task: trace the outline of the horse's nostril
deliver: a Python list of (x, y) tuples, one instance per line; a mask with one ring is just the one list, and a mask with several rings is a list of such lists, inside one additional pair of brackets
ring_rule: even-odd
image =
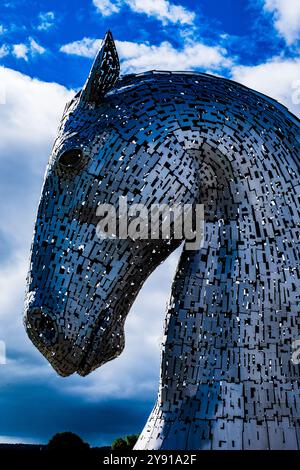
[(57, 329), (55, 321), (51, 317), (43, 308), (33, 308), (28, 310), (27, 315), (27, 323), (30, 330), (35, 337), (41, 341), (47, 346), (51, 346), (56, 342), (57, 336)]

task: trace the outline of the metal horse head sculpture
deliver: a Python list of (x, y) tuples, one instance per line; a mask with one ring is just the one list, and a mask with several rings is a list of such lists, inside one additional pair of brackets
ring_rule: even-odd
[(182, 241), (172, 238), (165, 240), (100, 239), (96, 233), (98, 205), (110, 203), (117, 206), (121, 195), (132, 203), (205, 204), (205, 227), (203, 245), (197, 250), (183, 250), (174, 281), (166, 318), (159, 393), (156, 405), (135, 448), (196, 449), (299, 448), (300, 399), (298, 366), (292, 361), (295, 342), (300, 339), (299, 300), (299, 121), (281, 105), (269, 98), (234, 82), (200, 73), (150, 72), (119, 78), (119, 62), (112, 35), (108, 32), (84, 87), (66, 107), (47, 170), (34, 233), (25, 309), (25, 325), (30, 338), (59, 374), (66, 376), (75, 372), (85, 375), (120, 354), (124, 346), (124, 322), (132, 304), (147, 277)]

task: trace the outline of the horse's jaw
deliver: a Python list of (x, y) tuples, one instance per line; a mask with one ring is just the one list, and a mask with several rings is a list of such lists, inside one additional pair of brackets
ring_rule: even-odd
[(106, 351), (102, 353), (99, 350), (98, 354), (94, 352), (90, 357), (88, 353), (84, 355), (83, 359), (76, 370), (76, 373), (81, 376), (84, 377), (88, 375), (108, 362), (117, 358), (122, 352), (125, 346), (123, 345), (117, 349), (115, 349), (109, 353), (106, 349)]

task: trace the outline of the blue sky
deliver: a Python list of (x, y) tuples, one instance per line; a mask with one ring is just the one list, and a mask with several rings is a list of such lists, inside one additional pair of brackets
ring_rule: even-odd
[(32, 0), (4, 0), (0, 6), (0, 213), (0, 339), (6, 343), (6, 364), (0, 365), (0, 442), (46, 442), (54, 432), (69, 430), (76, 432), (95, 446), (110, 443), (115, 436), (141, 431), (155, 401), (159, 375), (159, 359), (164, 311), (179, 252), (172, 255), (148, 280), (132, 309), (126, 325), (126, 348), (121, 357), (84, 378), (74, 376), (67, 378), (58, 377), (29, 341), (23, 329), (21, 314), (32, 229), (44, 172), (64, 104), (85, 81), (94, 56), (107, 29), (111, 29), (115, 38), (121, 61), (122, 74), (152, 69), (205, 71), (236, 80), (278, 99), (296, 114), (300, 115), (300, 0), (120, 0), (74, 0), (70, 2)]

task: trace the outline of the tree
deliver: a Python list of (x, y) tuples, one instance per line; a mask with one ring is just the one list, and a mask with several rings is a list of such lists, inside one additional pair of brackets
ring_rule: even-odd
[(124, 438), (122, 438), (120, 437), (115, 439), (112, 444), (111, 447), (113, 450), (129, 450), (133, 449), (134, 446), (138, 439), (139, 435), (137, 434), (131, 434), (133, 435), (128, 435)]
[(83, 441), (79, 436), (74, 433), (70, 432), (62, 432), (56, 434), (49, 440), (48, 447), (49, 450), (57, 451), (61, 451), (66, 450), (74, 452), (74, 451), (78, 452), (85, 451), (89, 449), (89, 444)]
[(128, 449), (128, 445), (124, 438), (116, 438), (113, 442), (111, 448), (114, 450), (119, 450), (124, 449), (122, 450)]

